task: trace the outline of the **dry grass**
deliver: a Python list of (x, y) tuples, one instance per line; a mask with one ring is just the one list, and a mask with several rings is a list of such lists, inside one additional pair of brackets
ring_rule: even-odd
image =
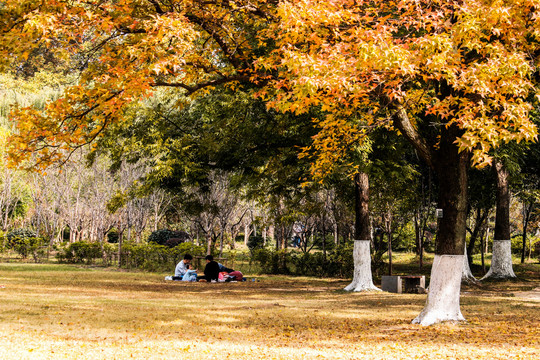
[(505, 283), (495, 283), (476, 288), (466, 288), (462, 301), (462, 312), (469, 322), (456, 324), (449, 323), (426, 327), (409, 324), (424, 306), (425, 295), (377, 293), (347, 293), (340, 290), (347, 284), (343, 281), (301, 278), (267, 277), (258, 282), (220, 284), (167, 282), (158, 274), (134, 273), (89, 269), (58, 265), (0, 264), (0, 334), (0, 357), (11, 359), (173, 359), (180, 358), (209, 359), (450, 359), (536, 359), (540, 358), (539, 337), (540, 313), (538, 300), (513, 297), (514, 292), (539, 286), (538, 279), (525, 281), (522, 287)]

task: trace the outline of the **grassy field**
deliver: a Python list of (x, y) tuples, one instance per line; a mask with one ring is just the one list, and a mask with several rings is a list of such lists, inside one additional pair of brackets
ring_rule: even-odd
[(497, 282), (463, 288), (461, 309), (468, 322), (441, 324), (429, 327), (412, 325), (411, 321), (424, 306), (426, 295), (379, 293), (348, 293), (341, 290), (348, 282), (337, 279), (274, 277), (260, 277), (258, 282), (216, 284), (172, 282), (163, 281), (163, 274), (140, 273), (52, 264), (0, 263), (0, 359), (174, 359), (181, 358), (206, 359), (440, 359), (540, 359), (540, 301), (528, 294), (540, 285), (539, 265), (533, 264), (515, 268), (521, 279), (514, 282)]

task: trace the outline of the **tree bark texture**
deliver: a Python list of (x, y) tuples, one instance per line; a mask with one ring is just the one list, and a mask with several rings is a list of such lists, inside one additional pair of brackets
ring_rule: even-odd
[(367, 239), (371, 239), (371, 233), (369, 217), (369, 182), (368, 173), (360, 172), (354, 176), (355, 188), (355, 239), (365, 240)]
[(498, 239), (503, 240), (510, 239), (510, 225), (509, 221), (510, 205), (509, 176), (509, 174), (505, 166), (499, 160), (495, 160), (493, 168), (496, 173), (497, 184), (496, 189), (496, 211), (495, 220), (494, 239)]
[(487, 274), (480, 280), (484, 280), (492, 278), (497, 279), (514, 278), (516, 277), (513, 271), (512, 264), (509, 215), (510, 208), (509, 173), (501, 161), (495, 160), (494, 167), (497, 176), (496, 199), (496, 207), (495, 226), (491, 266)]
[(371, 242), (371, 234), (369, 216), (369, 179), (367, 173), (356, 173), (355, 178), (355, 231), (357, 238), (354, 242), (353, 258), (354, 260), (354, 268), (353, 281), (344, 289), (348, 291), (358, 291), (381, 290), (374, 286), (372, 279), (370, 246)]
[(463, 251), (465, 244), (466, 233), (467, 205), (467, 172), (469, 165), (470, 154), (463, 152), (459, 152), (454, 140), (460, 135), (460, 131), (454, 124), (441, 133), (440, 147), (437, 153), (436, 171), (439, 179), (439, 189), (438, 208), (443, 209), (443, 215), (439, 222), (437, 233), (437, 241), (435, 253), (439, 255), (463, 255)]
[(415, 148), (420, 157), (436, 172), (439, 184), (438, 208), (443, 210), (442, 216), (439, 220), (437, 232), (436, 254), (432, 269), (427, 302), (423, 310), (413, 322), (425, 325), (429, 325), (439, 322), (464, 320), (459, 308), (460, 289), (464, 257), (464, 251), (466, 234), (467, 186), (467, 172), (470, 162), (470, 153), (464, 151), (460, 152), (455, 140), (464, 133), (456, 124), (442, 125), (438, 144), (428, 144), (413, 125), (403, 107), (398, 107), (393, 115), (394, 124), (404, 136)]

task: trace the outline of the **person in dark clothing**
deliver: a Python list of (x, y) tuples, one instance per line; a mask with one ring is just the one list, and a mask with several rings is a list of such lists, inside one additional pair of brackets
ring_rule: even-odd
[(219, 276), (220, 269), (219, 264), (215, 261), (213, 260), (213, 256), (208, 254), (205, 258), (205, 259), (207, 263), (204, 270), (204, 276), (199, 277), (198, 280), (202, 280), (203, 279), (207, 281), (207, 282), (211, 282), (213, 280), (217, 281)]

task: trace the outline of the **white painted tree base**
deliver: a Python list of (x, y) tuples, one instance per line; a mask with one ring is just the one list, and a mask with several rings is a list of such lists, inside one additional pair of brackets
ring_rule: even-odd
[(382, 291), (374, 285), (372, 279), (370, 248), (370, 240), (355, 240), (354, 243), (353, 257), (354, 261), (354, 270), (353, 281), (343, 290), (356, 292), (365, 291)]
[(464, 321), (465, 319), (461, 313), (460, 308), (460, 292), (461, 280), (463, 269), (464, 255), (435, 255), (431, 272), (431, 278), (428, 295), (425, 307), (421, 312), (413, 321), (413, 323), (428, 326), (437, 323), (447, 321)]
[(464, 282), (468, 284), (477, 284), (479, 283), (472, 273), (466, 256), (465, 255), (464, 267), (462, 273), (462, 282)]
[(470, 268), (467, 256), (467, 251), (465, 248), (464, 259), (464, 264), (462, 274), (462, 282), (464, 282), (470, 284), (478, 284), (478, 280), (474, 277)]
[(482, 281), (488, 279), (504, 279), (515, 278), (516, 276), (513, 270), (512, 260), (511, 253), (511, 240), (493, 240), (493, 248), (492, 255), (491, 266), (487, 274), (479, 280)]

